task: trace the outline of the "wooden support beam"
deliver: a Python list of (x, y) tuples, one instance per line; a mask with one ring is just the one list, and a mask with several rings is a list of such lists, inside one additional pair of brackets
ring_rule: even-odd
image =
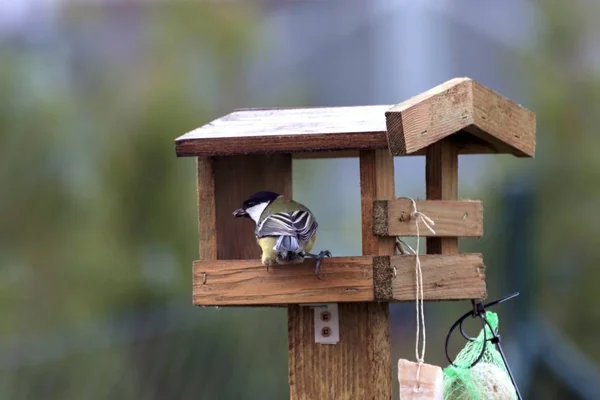
[[(420, 256), (423, 281), (423, 297), (424, 301), (448, 300), (464, 300), (476, 298), (486, 298), (485, 268), (481, 254), (460, 254), (455, 256), (445, 255), (424, 255)], [(414, 301), (416, 292), (415, 273), (415, 256), (396, 256), (391, 258), (391, 266), (397, 268), (397, 277), (392, 280), (392, 295), (393, 301)]]
[(194, 262), (194, 305), (258, 305), (348, 302), (356, 302), (373, 301), (373, 257), (358, 257), (336, 257), (324, 259), (321, 266), (320, 281), (314, 274), (314, 260), (308, 260), (301, 264), (273, 266), (268, 269), (257, 260), (243, 260), (200, 262)]
[[(389, 304), (384, 302), (366, 304), (351, 314), (358, 326), (363, 326), (367, 329), (365, 336), (354, 344), (356, 352), (362, 348), (361, 358), (355, 360), (366, 365), (367, 369), (367, 376), (362, 378), (365, 391), (361, 396), (348, 396), (348, 398), (358, 398), (391, 399), (392, 389), (391, 354), (389, 315)], [(361, 213), (362, 217), (362, 249), (363, 255), (395, 255), (395, 238), (387, 237), (378, 237), (373, 234), (373, 205), (375, 200), (389, 200), (395, 198), (394, 169), (394, 161), (388, 150), (373, 150), (360, 152)]]
[(197, 202), (198, 224), (199, 246), (199, 260), (217, 260), (217, 229), (215, 187), (214, 164), (214, 159), (210, 157), (197, 157)]
[[(312, 310), (306, 307), (296, 306), (289, 306), (289, 352), (290, 390), (291, 398), (304, 400), (363, 399), (369, 398), (386, 400), (391, 398), (391, 366), (389, 332), (389, 303), (340, 303), (339, 308), (340, 330), (340, 342), (335, 345), (319, 345), (314, 343)], [(394, 239), (374, 237), (372, 223), (373, 201), (377, 199), (391, 199), (394, 195), (393, 159), (387, 150), (376, 151), (369, 150), (360, 153), (360, 168), (363, 226), (363, 255), (391, 255), (394, 251)]]
[[(229, 260), (195, 261), (193, 274), (194, 304), (200, 306), (238, 306), (261, 305), (266, 306), (313, 303), (382, 302), (415, 301), (415, 257), (408, 255), (389, 256), (330, 257), (323, 261), (319, 280), (314, 275), (314, 261), (309, 260), (301, 264), (271, 267), (269, 271), (257, 260)], [(454, 256), (434, 255), (420, 256), (424, 286), (423, 292), (425, 301), (458, 300), (486, 297), (485, 270), (481, 254), (462, 254)], [(398, 276), (392, 278), (395, 267)]]
[[(424, 237), (481, 237), (483, 233), (483, 213), (481, 201), (473, 201), (469, 200), (457, 201), (429, 200), (416, 200), (418, 210), (434, 220), (435, 235), (424, 227), (420, 227), (419, 234)], [(381, 236), (417, 236), (415, 222), (410, 217), (413, 208), (411, 200), (406, 199), (398, 199), (394, 200), (375, 200), (373, 215), (374, 223), (374, 234)]]
[[(426, 161), (426, 196), (428, 200), (457, 200), (458, 194), (458, 156), (457, 149), (452, 137), (449, 137), (433, 144), (427, 148)], [(458, 254), (458, 237), (427, 237), (427, 254)]]

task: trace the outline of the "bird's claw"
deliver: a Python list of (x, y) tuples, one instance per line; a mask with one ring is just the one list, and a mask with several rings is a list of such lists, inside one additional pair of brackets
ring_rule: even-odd
[(328, 250), (323, 250), (317, 255), (306, 253), (306, 256), (313, 258), (316, 260), (315, 269), (315, 276), (320, 280), (324, 280), (319, 276), (321, 262), (323, 258), (328, 257), (332, 257), (332, 253)]

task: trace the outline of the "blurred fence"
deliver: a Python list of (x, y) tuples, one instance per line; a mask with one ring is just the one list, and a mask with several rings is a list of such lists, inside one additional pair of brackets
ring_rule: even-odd
[[(200, 309), (192, 306), (188, 298), (142, 310), (135, 310), (109, 319), (93, 321), (85, 325), (32, 337), (17, 338), (0, 343), (0, 398), (14, 400), (33, 399), (194, 399), (283, 398), (287, 397), (287, 369), (277, 365), (269, 367), (282, 371), (277, 374), (263, 374), (259, 367), (266, 361), (252, 356), (252, 349), (236, 346), (244, 331), (233, 328), (234, 321), (239, 321), (239, 313), (235, 310)], [(277, 348), (268, 356), (280, 359), (285, 366), (284, 343), (276, 343)], [(266, 334), (266, 342), (259, 351), (270, 348), (273, 343)], [(276, 329), (276, 334), (284, 338), (283, 329)], [(230, 313), (231, 318), (224, 318), (224, 314)], [(219, 330), (230, 330), (220, 334)]]

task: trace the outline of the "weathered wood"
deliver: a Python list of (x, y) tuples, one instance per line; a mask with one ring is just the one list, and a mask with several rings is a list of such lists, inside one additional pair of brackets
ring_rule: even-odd
[[(451, 137), (435, 143), (427, 148), (426, 163), (426, 196), (428, 200), (456, 200), (458, 196), (458, 156), (456, 147)], [(458, 254), (458, 238), (454, 237), (427, 237), (427, 254)]]
[[(481, 254), (461, 254), (452, 256), (448, 255), (421, 255), (420, 257), (423, 280), (423, 297), (424, 301), (448, 300), (466, 300), (487, 297), (485, 275), (485, 268)], [(392, 292), (394, 301), (414, 301), (416, 292), (415, 256), (402, 255), (391, 257), (390, 261), (392, 267), (396, 267), (397, 277), (392, 280)]]
[[(289, 306), (289, 347), (290, 392), (292, 399), (342, 399), (391, 399), (391, 367), (389, 329), (389, 303), (370, 303), (339, 303), (340, 333), (340, 343), (333, 345), (319, 345), (314, 343), (312, 312), (308, 307)], [(394, 242), (388, 238), (378, 238), (372, 234), (372, 217), (373, 201), (377, 199), (391, 199), (394, 195), (393, 160), (388, 151), (365, 151), (360, 153), (360, 164), (363, 229), (363, 255), (388, 255), (394, 252)]]
[(327, 302), (353, 302), (373, 301), (373, 257), (333, 257), (323, 261), (320, 274), (321, 280), (314, 276), (314, 260), (308, 260), (301, 264), (270, 267), (268, 271), (258, 260), (250, 260), (194, 262), (194, 305), (250, 305), (293, 304)]
[(354, 106), (350, 107), (249, 109), (238, 110), (181, 136), (175, 142), (177, 156), (207, 156), (251, 154), (324, 152), (323, 157), (339, 157), (339, 153), (328, 153), (332, 151), (391, 149), (393, 155), (424, 154), (424, 148), (448, 135), (460, 136), (457, 145), (460, 154), (506, 153), (521, 156), (532, 156), (535, 149), (535, 115), (527, 110), (467, 78), (457, 78), (397, 105)]
[[(435, 235), (420, 223), (419, 230), (419, 235), (423, 237), (481, 237), (483, 233), (483, 213), (481, 201), (462, 200), (464, 201), (416, 200), (418, 210), (432, 219), (435, 223)], [(375, 201), (373, 214), (374, 224), (374, 234), (381, 236), (416, 236), (417, 232), (414, 220), (410, 217), (412, 210), (412, 203), (409, 199), (384, 200)]]
[(215, 157), (213, 163), (215, 182), (215, 191), (218, 253), (218, 259), (260, 259), (261, 251), (256, 241), (254, 231), (255, 227), (254, 222), (249, 219), (243, 218), (235, 219), (232, 215), (233, 210), (241, 206), (242, 201), (254, 192), (262, 190), (271, 190), (291, 197), (291, 156), (288, 154), (270, 155), (255, 155), (224, 157)]
[[(375, 236), (373, 232), (373, 205), (375, 200), (386, 200), (395, 198), (394, 171), (394, 163), (393, 158), (387, 150), (375, 150), (371, 151), (362, 151), (359, 158), (360, 168), (362, 231), (362, 251), (364, 255), (395, 255), (395, 239), (390, 237), (384, 238)], [(356, 398), (391, 399), (392, 387), (390, 330), (389, 323), (389, 304), (385, 302), (367, 303), (360, 310), (356, 310), (352, 315), (358, 322), (366, 318), (368, 326), (367, 334), (361, 341), (357, 341), (354, 345), (357, 349), (364, 346), (368, 351), (368, 358), (355, 361), (369, 365), (369, 372), (368, 379), (365, 383), (365, 392), (363, 396), (352, 396)]]
[(356, 158), (360, 155), (358, 150), (341, 150), (339, 151), (323, 151), (301, 152), (292, 153), (292, 157), (295, 159), (319, 159), (344, 158)]
[(386, 113), (387, 136), (390, 150), (394, 155), (404, 155), (417, 152), (449, 136), (461, 131), (465, 131), (486, 142), (498, 153), (508, 153), (520, 157), (533, 157), (535, 150), (535, 115), (530, 111), (469, 78), (454, 78), (391, 108)]
[(197, 160), (197, 202), (198, 224), (199, 250), (199, 260), (217, 260), (217, 224), (216, 213), (215, 190), (215, 181), (213, 164), (214, 160), (209, 157), (199, 157)]
[[(401, 358), (398, 363), (398, 370), (399, 392), (401, 400), (444, 400), (444, 393), (443, 370), (438, 366), (427, 364), (423, 364), (419, 372), (419, 380), (417, 381), (417, 376), (418, 364)], [(415, 387), (420, 390), (415, 391)]]
[[(370, 358), (386, 349), (377, 349), (377, 342), (372, 346), (369, 341), (376, 338), (378, 332), (370, 324), (378, 322), (379, 314), (364, 313), (365, 303), (343, 303), (338, 306), (344, 310), (339, 317), (340, 342), (334, 345), (320, 345), (314, 343), (313, 320), (313, 312), (311, 308), (302, 306), (293, 306), (289, 308), (289, 318), (297, 322), (298, 329), (288, 330), (290, 373), (289, 378), (291, 399), (321, 400), (382, 399), (390, 397), (379, 397), (374, 390), (381, 382), (371, 380), (374, 375), (372, 368), (376, 361)], [(364, 345), (357, 347), (357, 342)]]
[(260, 259), (260, 249), (256, 242), (253, 223), (246, 219), (234, 219), (232, 213), (252, 193), (261, 190), (269, 189), (287, 196), (291, 196), (291, 156), (284, 154), (273, 156), (255, 155), (228, 157), (198, 157), (197, 162), (197, 184), (199, 245), (200, 260)]
[[(327, 258), (322, 262), (321, 281), (314, 276), (314, 263), (311, 259), (302, 264), (270, 267), (269, 271), (257, 260), (225, 260), (195, 261), (193, 271), (194, 304), (200, 306), (241, 306), (258, 305), (267, 306), (314, 303), (380, 302), (415, 301), (415, 257), (407, 255), (388, 256), (364, 256)], [(424, 301), (455, 300), (486, 298), (485, 269), (481, 254), (462, 254), (454, 256), (434, 255), (420, 255), (423, 278)], [(397, 273), (394, 279), (394, 267)]]
[(475, 81), (471, 81), (473, 101), (473, 125), (467, 127), (466, 131), (487, 141), (494, 147), (499, 148), (505, 145), (522, 151), (522, 156), (534, 157), (536, 145), (536, 118), (535, 114), (510, 100)]

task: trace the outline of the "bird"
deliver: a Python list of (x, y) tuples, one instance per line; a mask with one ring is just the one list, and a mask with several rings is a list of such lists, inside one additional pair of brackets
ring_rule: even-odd
[(315, 275), (320, 279), (319, 275), (321, 259), (333, 256), (329, 250), (324, 250), (317, 254), (310, 253), (316, 239), (316, 234), (319, 226), (314, 215), (307, 207), (280, 194), (272, 191), (260, 191), (254, 193), (244, 201), (241, 206), (232, 213), (235, 218), (245, 217), (253, 220), (256, 224), (255, 235), (262, 252), (261, 261), (264, 266), (268, 267), (275, 264), (294, 264), (303, 262), (307, 256), (316, 260)]

